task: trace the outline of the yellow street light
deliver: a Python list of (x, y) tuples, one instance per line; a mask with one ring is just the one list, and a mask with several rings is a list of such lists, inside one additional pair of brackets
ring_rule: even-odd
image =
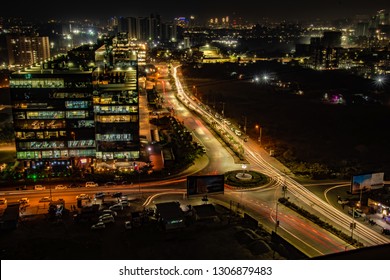
[(259, 135), (258, 140), (261, 146), (262, 131), (262, 127), (260, 125), (256, 125), (256, 129), (259, 129)]

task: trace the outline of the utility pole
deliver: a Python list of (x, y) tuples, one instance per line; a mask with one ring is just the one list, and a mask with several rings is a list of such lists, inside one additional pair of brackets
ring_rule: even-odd
[(351, 243), (353, 243), (353, 232), (355, 227), (356, 229), (355, 216), (355, 207), (353, 207), (352, 210), (353, 211), (352, 215), (353, 219), (351, 225), (350, 223), (351, 235)]
[(248, 117), (244, 116), (244, 132), (246, 135), (247, 125), (247, 118)]
[(276, 214), (275, 229), (275, 233), (277, 233), (277, 228), (279, 227), (278, 212), (278, 204), (280, 203), (276, 202)]

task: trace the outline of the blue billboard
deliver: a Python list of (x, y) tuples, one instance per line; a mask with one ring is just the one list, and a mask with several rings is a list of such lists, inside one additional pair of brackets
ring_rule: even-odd
[(377, 189), (383, 187), (384, 185), (384, 173), (382, 172), (380, 173), (372, 173), (366, 174), (356, 175), (352, 177), (351, 189), (351, 193), (353, 194), (357, 194), (357, 193), (369, 191), (373, 189)]

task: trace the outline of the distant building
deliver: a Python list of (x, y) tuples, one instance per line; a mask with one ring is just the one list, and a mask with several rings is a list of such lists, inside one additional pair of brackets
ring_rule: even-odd
[(6, 41), (8, 53), (8, 64), (18, 66), (27, 66), (32, 64), (39, 63), (50, 58), (50, 46), (48, 37), (30, 36), (21, 35), (15, 34), (6, 34)]

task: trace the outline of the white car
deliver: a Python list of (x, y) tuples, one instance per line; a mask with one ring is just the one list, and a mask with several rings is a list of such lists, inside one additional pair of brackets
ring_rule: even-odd
[(125, 200), (121, 200), (120, 203), (123, 207), (125, 207), (129, 206), (129, 203), (127, 199)]
[(55, 186), (55, 189), (59, 190), (62, 189), (67, 189), (67, 187), (63, 185), (59, 185)]
[(106, 209), (102, 211), (102, 215), (105, 214), (109, 214), (113, 216), (114, 217), (118, 216), (117, 215), (117, 212), (112, 210)]
[(96, 187), (99, 185), (97, 183), (93, 182), (86, 182), (85, 185), (85, 187)]
[(44, 190), (47, 188), (45, 186), (39, 185), (35, 185), (34, 188), (34, 190)]
[(92, 230), (103, 229), (105, 228), (105, 224), (102, 222), (98, 222), (98, 223), (91, 226), (91, 228)]
[(338, 204), (343, 205), (344, 203), (344, 205), (349, 203), (349, 200), (341, 197), (338, 197), (338, 201), (337, 199)]
[(110, 217), (114, 218), (113, 215), (107, 213), (103, 213), (105, 214), (100, 215), (98, 219), (100, 220), (106, 217)]
[(117, 211), (123, 210), (123, 205), (120, 203), (113, 205), (109, 207), (110, 210)]
[(51, 201), (51, 197), (44, 197), (40, 199), (39, 202), (50, 202)]
[(113, 223), (115, 222), (115, 220), (113, 216), (109, 215), (110, 216), (104, 216), (103, 218), (99, 219), (99, 222), (103, 222), (104, 224)]
[(0, 205), (6, 205), (7, 203), (7, 199), (5, 198), (0, 198)]
[(19, 203), (25, 205), (23, 204), (28, 204), (29, 203), (29, 199), (27, 198), (21, 198), (20, 200), (19, 198)]
[(81, 194), (77, 196), (76, 195), (76, 199), (84, 200), (85, 198), (86, 200), (90, 199), (90, 196), (86, 194)]

